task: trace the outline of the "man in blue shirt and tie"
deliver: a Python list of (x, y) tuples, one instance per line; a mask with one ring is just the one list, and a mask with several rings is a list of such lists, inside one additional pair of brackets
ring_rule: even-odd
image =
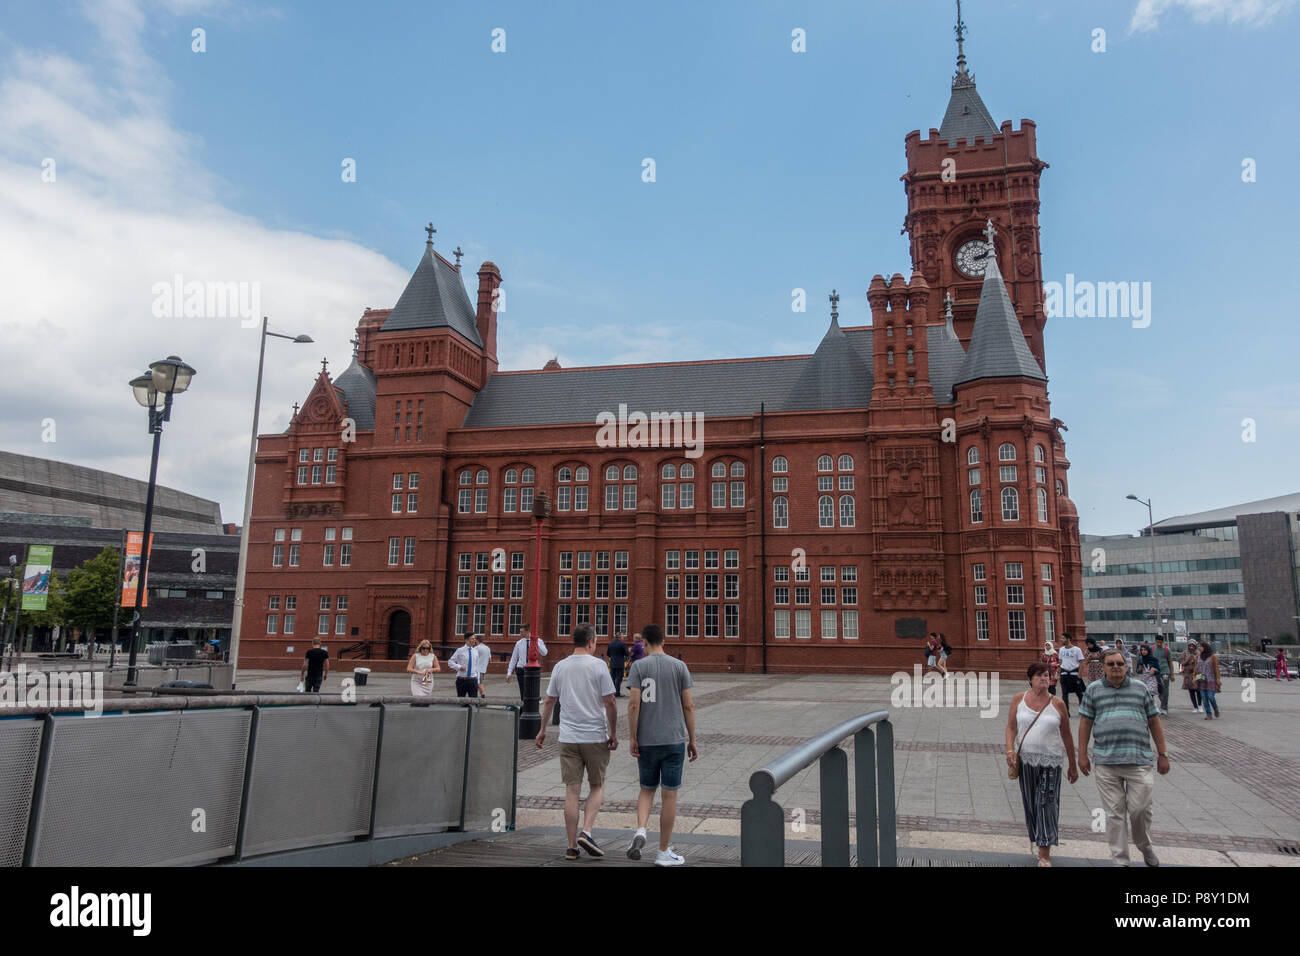
[(448, 661), (449, 666), (456, 674), (456, 687), (457, 697), (477, 697), (479, 692), (478, 681), (476, 676), (474, 638), (473, 631), (467, 631), (464, 635), (464, 645), (453, 653)]

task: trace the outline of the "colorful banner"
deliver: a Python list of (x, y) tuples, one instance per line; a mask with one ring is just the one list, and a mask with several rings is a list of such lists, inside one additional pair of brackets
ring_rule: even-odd
[[(121, 606), (134, 608), (137, 596), (137, 588), (142, 586), (140, 580), (142, 533), (128, 531), (121, 596)], [(147, 581), (143, 584), (145, 588), (142, 606), (147, 608)], [(150, 556), (152, 547), (152, 533), (150, 539)]]
[(53, 546), (29, 545), (22, 587), (22, 610), (44, 611), (47, 606), (52, 565)]

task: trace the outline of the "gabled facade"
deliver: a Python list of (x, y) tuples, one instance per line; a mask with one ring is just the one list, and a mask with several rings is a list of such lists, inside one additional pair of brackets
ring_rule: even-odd
[[(871, 326), (841, 327), (834, 294), (830, 324), (812, 355), (628, 366), (499, 371), (496, 353), (499, 268), (484, 262), (472, 304), (459, 267), (435, 252), (431, 237), (405, 291), (392, 310), (366, 310), (356, 330), (353, 364), (333, 382), (324, 368), (287, 433), (259, 439), (241, 659), (245, 667), (295, 666), (318, 631), (335, 654), (391, 658), (399, 670), (418, 638), (449, 647), (466, 628), (483, 632), (495, 651), (507, 651), (536, 609), (543, 638), (561, 638), (589, 622), (601, 638), (657, 621), (692, 668), (727, 671), (890, 672), (919, 663), (925, 633), (941, 631), (957, 651), (954, 668), (1022, 671), (1048, 637), (1084, 633), (1077, 515), (1068, 495), (1068, 459), (1047, 396), (1037, 218), (1039, 172), (1032, 122), (996, 127), (960, 57), (944, 128), (906, 136), (908, 221), (913, 276), (873, 277), (866, 294)], [(532, 503), (541, 491), (554, 503), (536, 561)]]

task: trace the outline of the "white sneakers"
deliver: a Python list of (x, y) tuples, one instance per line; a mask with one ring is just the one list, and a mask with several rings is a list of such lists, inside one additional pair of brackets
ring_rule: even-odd
[(658, 851), (655, 862), (655, 866), (677, 866), (682, 865), (686, 862), (683, 857), (674, 852), (673, 848), (670, 846), (665, 850)]
[(641, 856), (641, 851), (646, 842), (646, 832), (643, 827), (637, 830), (632, 842), (627, 851), (628, 858), (632, 860), (640, 860)]

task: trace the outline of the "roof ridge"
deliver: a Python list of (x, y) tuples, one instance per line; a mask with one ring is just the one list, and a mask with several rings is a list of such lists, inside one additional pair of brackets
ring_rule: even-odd
[(749, 362), (780, 361), (806, 359), (812, 358), (812, 353), (793, 355), (749, 357), (644, 363), (628, 363), (608, 365), (563, 367), (556, 369), (529, 369), (497, 370), (494, 375), (546, 374), (551, 375), (582, 371), (595, 371), (611, 369), (621, 369), (694, 366), (730, 364)]

